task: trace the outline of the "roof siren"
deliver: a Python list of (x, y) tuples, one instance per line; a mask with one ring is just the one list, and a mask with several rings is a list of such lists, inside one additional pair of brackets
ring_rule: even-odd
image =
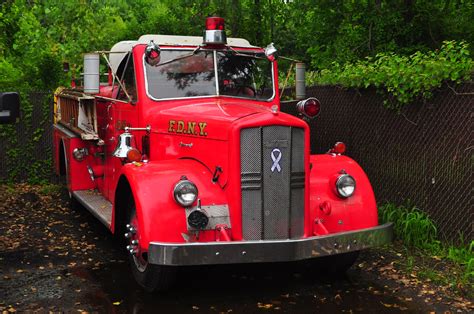
[(208, 45), (206, 44), (215, 45), (223, 45), (227, 44), (227, 40), (225, 30), (225, 22), (223, 18), (219, 17), (208, 17), (206, 20), (205, 29), (203, 37), (203, 44)]

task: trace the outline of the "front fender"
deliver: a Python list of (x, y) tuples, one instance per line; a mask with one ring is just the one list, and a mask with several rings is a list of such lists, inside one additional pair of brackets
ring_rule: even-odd
[[(378, 217), (376, 203), (372, 187), (367, 176), (361, 167), (353, 160), (345, 156), (332, 154), (324, 154), (320, 155), (311, 155), (310, 160), (312, 166), (310, 177), (310, 200), (311, 222), (317, 221), (318, 226), (313, 226), (314, 235), (355, 230), (360, 229), (374, 227), (378, 225)], [(335, 180), (342, 171), (354, 177), (356, 181), (356, 189), (352, 197), (346, 198), (339, 197), (336, 193)]]
[(187, 233), (187, 229), (185, 209), (174, 200), (173, 189), (175, 185), (183, 176), (195, 183), (198, 189), (198, 196), (203, 206), (213, 204), (227, 204), (227, 200), (223, 191), (219, 185), (212, 182), (212, 175), (209, 170), (200, 163), (193, 160), (170, 160), (166, 161), (154, 161), (137, 166), (131, 163), (124, 166), (121, 175), (126, 178), (130, 186), (135, 201), (139, 232), (139, 243), (142, 248), (147, 249), (150, 241), (170, 242), (185, 242), (181, 233)]

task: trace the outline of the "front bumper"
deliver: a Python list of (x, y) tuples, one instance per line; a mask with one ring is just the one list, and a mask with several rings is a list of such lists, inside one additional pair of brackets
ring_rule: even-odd
[(322, 236), (318, 236), (294, 240), (245, 241), (225, 242), (164, 243), (160, 242), (151, 242), (149, 246), (148, 261), (152, 264), (175, 266), (250, 263), (273, 262), (284, 262), (301, 260), (356, 251), (392, 242), (393, 235), (393, 223), (386, 224), (371, 228)]

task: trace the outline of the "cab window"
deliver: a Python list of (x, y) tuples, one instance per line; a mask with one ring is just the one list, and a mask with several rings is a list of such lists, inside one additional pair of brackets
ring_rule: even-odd
[[(117, 71), (117, 76), (120, 80), (126, 91), (130, 97), (132, 102), (137, 100), (136, 85), (133, 58), (130, 52), (122, 61)], [(125, 92), (119, 84), (115, 82), (114, 86), (117, 86), (118, 91), (117, 95), (117, 99), (125, 101), (129, 100)]]

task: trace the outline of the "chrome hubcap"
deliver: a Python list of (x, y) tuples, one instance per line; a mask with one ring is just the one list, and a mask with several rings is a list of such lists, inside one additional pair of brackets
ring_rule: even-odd
[(139, 231), (137, 227), (136, 215), (131, 219), (130, 223), (125, 226), (126, 234), (125, 232), (124, 236), (127, 240), (128, 244), (126, 246), (127, 250), (131, 256), (137, 269), (141, 272), (145, 271), (146, 267), (147, 267), (148, 263), (146, 259), (146, 253), (140, 248), (139, 243)]

